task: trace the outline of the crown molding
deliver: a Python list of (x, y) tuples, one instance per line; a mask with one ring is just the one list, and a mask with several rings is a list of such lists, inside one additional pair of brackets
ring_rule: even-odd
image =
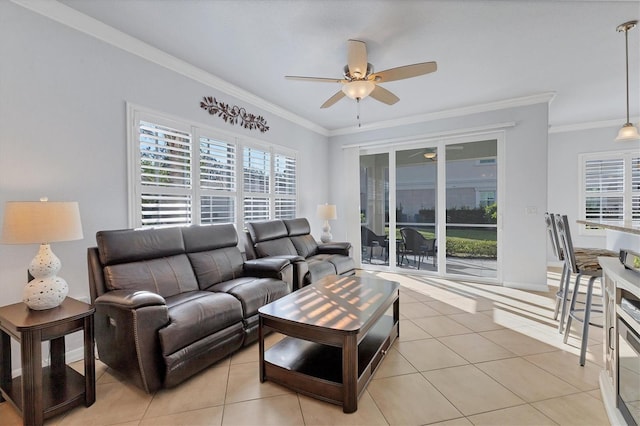
[[(621, 119), (616, 119), (599, 121), (595, 121), (571, 124), (553, 126), (549, 126), (549, 134), (558, 133), (568, 132), (601, 128), (617, 127), (618, 128), (622, 126), (626, 120), (626, 118), (619, 118)], [(631, 121), (635, 123), (640, 122), (640, 117), (636, 117)]]
[(206, 85), (264, 110), (300, 126), (324, 136), (330, 135), (328, 130), (308, 120), (263, 99), (220, 78), (116, 29), (59, 2), (50, 0), (11, 0), (13, 3), (114, 46), (135, 55)]
[(497, 101), (488, 103), (447, 110), (424, 114), (411, 116), (393, 120), (383, 121), (371, 124), (363, 125), (359, 128), (350, 127), (341, 129), (329, 130), (329, 137), (335, 136), (358, 133), (425, 122), (486, 112), (509, 108), (531, 105), (541, 103), (551, 103), (557, 94), (554, 92), (543, 92), (543, 93)]

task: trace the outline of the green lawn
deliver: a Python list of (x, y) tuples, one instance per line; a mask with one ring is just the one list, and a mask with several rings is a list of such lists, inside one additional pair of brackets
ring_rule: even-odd
[[(455, 229), (448, 229), (447, 234), (446, 251), (448, 256), (465, 257), (474, 257), (497, 258), (497, 233), (495, 229), (453, 228)], [(426, 238), (435, 238), (435, 234), (433, 228), (425, 230), (418, 229), (421, 234)], [(396, 233), (396, 239), (401, 239), (399, 229)], [(386, 230), (388, 235), (388, 227)]]

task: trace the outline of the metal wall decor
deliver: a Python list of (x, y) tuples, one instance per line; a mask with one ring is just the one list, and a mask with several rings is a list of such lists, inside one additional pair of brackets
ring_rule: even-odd
[(233, 106), (217, 101), (217, 99), (209, 96), (210, 97), (203, 97), (203, 99), (200, 103), (200, 107), (208, 111), (212, 115), (216, 115), (222, 118), (224, 121), (234, 125), (240, 121), (240, 125), (249, 130), (257, 129), (261, 132), (264, 133), (269, 130), (266, 120), (261, 116), (257, 116), (251, 113), (247, 113), (243, 107)]

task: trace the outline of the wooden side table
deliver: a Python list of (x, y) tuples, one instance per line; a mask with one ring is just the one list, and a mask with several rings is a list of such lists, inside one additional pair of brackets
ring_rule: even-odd
[[(95, 309), (86, 303), (67, 297), (60, 306), (51, 309), (39, 311), (29, 309), (24, 303), (17, 303), (0, 308), (0, 401), (6, 399), (22, 414), (24, 425), (43, 425), (44, 419), (52, 417), (82, 403), (87, 407), (95, 403), (95, 371), (93, 314)], [(84, 331), (84, 376), (67, 365), (65, 359), (65, 335), (75, 332), (80, 330)], [(11, 379), (11, 341), (12, 337), (20, 343), (21, 355), (22, 376)], [(42, 341), (50, 341), (50, 365), (42, 368)]]

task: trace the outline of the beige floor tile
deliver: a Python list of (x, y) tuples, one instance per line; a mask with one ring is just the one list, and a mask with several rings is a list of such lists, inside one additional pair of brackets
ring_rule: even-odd
[(400, 375), (414, 373), (418, 372), (393, 346), (387, 353), (383, 361), (379, 366), (373, 378), (380, 378)]
[(408, 289), (405, 286), (401, 287), (400, 292), (401, 302), (402, 300), (403, 295), (404, 295), (408, 296), (417, 301), (426, 302), (433, 301), (434, 299), (426, 294), (416, 291)]
[(396, 348), (404, 358), (412, 364), (418, 371), (425, 371), (468, 364), (466, 360), (447, 347), (436, 339), (427, 339), (421, 340), (405, 342), (399, 342)]
[[(455, 305), (468, 305), (462, 302), (466, 301), (466, 299), (455, 299), (450, 299), (446, 301), (441, 301), (425, 302), (426, 305), (439, 312), (444, 315), (461, 314), (468, 313), (474, 311), (469, 311), (461, 309)], [(472, 309), (469, 305), (467, 309)], [(473, 303), (470, 304), (473, 305)]]
[(380, 411), (369, 394), (366, 390), (358, 402), (358, 407), (357, 411), (353, 413), (345, 414), (341, 406), (332, 404), (302, 395), (299, 396), (305, 426), (316, 425), (386, 425), (388, 424)]
[[(10, 403), (5, 401), (5, 402), (0, 403), (0, 419), (2, 419), (0, 422), (3, 426), (23, 426), (23, 421), (21, 415), (13, 407)], [(51, 419), (54, 421), (58, 419), (63, 416), (59, 416), (55, 419)]]
[(465, 416), (522, 404), (525, 402), (473, 365), (462, 366), (436, 370), (421, 373)]
[(532, 403), (534, 407), (559, 424), (564, 425), (597, 426), (609, 424), (608, 419), (602, 403), (586, 393), (580, 393)]
[(400, 308), (400, 314), (405, 318), (411, 319), (418, 318), (433, 316), (438, 316), (442, 314), (432, 308), (428, 307), (425, 303), (421, 302), (417, 302), (415, 303), (409, 303), (403, 304)]
[(177, 414), (151, 418), (144, 418), (139, 424), (139, 426), (218, 426), (222, 424), (222, 420), (224, 408), (223, 406), (217, 406), (208, 408), (190, 411)]
[(429, 338), (433, 337), (425, 331), (410, 320), (408, 319), (400, 319), (400, 334), (398, 339), (401, 341), (405, 341), (416, 340)]
[(468, 419), (464, 417), (459, 418), (445, 421), (433, 423), (430, 423), (429, 426), (473, 426), (473, 425)]
[(538, 426), (557, 425), (552, 420), (528, 404), (509, 408), (493, 411), (471, 416), (468, 418), (475, 426), (502, 426), (507, 425), (530, 426)]
[(579, 356), (563, 351), (551, 352), (527, 356), (524, 358), (561, 379), (569, 383), (582, 391), (587, 391), (599, 388), (599, 376), (601, 367), (593, 363), (586, 363), (584, 367), (579, 365)]
[(259, 362), (252, 363), (234, 364), (230, 366), (226, 397), (225, 404), (285, 394), (292, 392), (286, 388), (269, 381), (261, 383), (259, 379)]
[[(229, 358), (229, 364), (237, 364), (251, 362), (259, 362), (259, 345), (257, 341), (239, 350), (233, 354)], [(284, 336), (278, 333), (271, 333), (265, 337), (265, 348), (268, 349), (274, 344), (281, 340)]]
[(471, 363), (475, 363), (500, 359), (515, 357), (516, 355), (510, 351), (478, 334), (465, 334), (463, 335), (447, 336), (438, 338), (438, 340)]
[(594, 398), (598, 399), (598, 400), (602, 401), (602, 394), (600, 389), (599, 388), (594, 390), (586, 392), (586, 393)]
[(393, 425), (425, 424), (462, 417), (461, 413), (436, 389), (421, 374), (410, 374), (401, 376), (372, 380), (368, 387), (368, 391), (388, 422)]
[(90, 407), (79, 406), (68, 412), (57, 424), (61, 425), (110, 425), (138, 420), (142, 419), (145, 412), (151, 401), (152, 396), (132, 385), (119, 382), (96, 385), (96, 402)]
[(228, 378), (228, 369), (225, 367), (219, 367), (213, 366), (197, 374), (186, 381), (173, 388), (159, 390), (155, 395), (145, 415), (145, 418), (158, 417), (174, 414), (191, 410), (223, 405)]
[(496, 330), (503, 329), (504, 327), (494, 322), (492, 318), (488, 316), (481, 313), (463, 313), (461, 314), (448, 315), (449, 318), (463, 325), (473, 331), (478, 332)]
[(524, 329), (512, 330), (507, 329), (482, 332), (479, 334), (504, 347), (517, 355), (521, 356), (554, 351), (558, 348), (542, 342), (525, 334), (528, 329)]
[(435, 337), (439, 337), (452, 335), (473, 333), (471, 330), (459, 323), (445, 316), (432, 316), (434, 317), (420, 318), (416, 318), (412, 319), (413, 322), (428, 333)]
[(476, 364), (476, 366), (523, 399), (528, 402), (536, 401), (565, 395), (578, 392), (578, 389), (563, 381), (533, 364), (521, 358), (506, 359)]
[(298, 397), (294, 394), (288, 394), (230, 404), (226, 405), (224, 411), (222, 425), (231, 425), (236, 426), (245, 425), (249, 426), (262, 425), (286, 426), (287, 425), (303, 425), (304, 423)]

